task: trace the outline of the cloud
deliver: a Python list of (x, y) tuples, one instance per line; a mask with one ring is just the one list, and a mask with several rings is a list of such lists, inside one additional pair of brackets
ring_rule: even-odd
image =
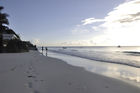
[(125, 2), (134, 1), (132, 0), (125, 0)]
[(72, 34), (85, 34), (91, 32), (88, 30), (89, 29), (81, 25), (77, 25), (72, 31)]
[(87, 18), (87, 19), (80, 21), (84, 24), (81, 25), (85, 25), (92, 24), (98, 22), (104, 22), (104, 19), (99, 19), (91, 18)]
[(78, 40), (74, 41), (68, 41), (57, 44), (57, 45), (62, 46), (74, 46), (72, 45), (77, 46), (87, 46), (96, 45), (96, 43), (92, 40)]
[(135, 13), (137, 14), (127, 14), (127, 16), (126, 17), (119, 20), (116, 20), (121, 23), (131, 22), (135, 21), (140, 20), (140, 12)]
[(104, 34), (111, 40), (117, 44), (128, 45), (140, 45), (140, 39), (138, 34), (140, 34), (139, 30), (140, 18), (140, 3), (135, 3), (139, 1), (140, 1), (140, 0), (134, 0), (132, 1), (126, 2), (122, 4), (121, 3), (118, 7), (114, 8), (114, 10), (108, 13), (108, 15), (104, 18), (105, 22), (102, 24), (96, 27), (98, 28), (98, 29), (102, 27), (106, 28), (101, 31), (103, 31), (107, 34)]
[(139, 1), (140, 1), (140, 0), (135, 0), (127, 2), (126, 2), (122, 4), (121, 3), (118, 7), (114, 8), (114, 10), (107, 14), (109, 15), (105, 17), (105, 21), (108, 22), (118, 22), (123, 23), (128, 22), (132, 22), (136, 20), (139, 20), (140, 16), (140, 3), (135, 3)]
[(138, 0), (134, 3), (136, 4), (140, 4), (140, 1)]
[(139, 17), (140, 16), (140, 12), (139, 12), (135, 14), (130, 14), (130, 16), (135, 17)]
[(32, 43), (36, 45), (41, 45), (40, 39), (36, 38), (35, 38), (31, 40)]
[[(140, 0), (131, 0), (126, 2), (125, 2), (121, 4), (116, 7), (103, 18), (104, 19), (88, 18), (86, 19), (81, 21), (81, 25), (79, 27), (87, 29), (92, 29), (93, 31), (97, 31), (101, 32), (101, 33), (95, 36), (94, 34), (92, 40), (94, 40), (94, 44), (95, 43), (98, 45), (132, 45), (140, 45), (140, 33), (139, 29), (140, 19)], [(96, 22), (100, 22), (100, 24), (96, 25), (95, 24)], [(90, 26), (87, 25), (91, 24), (90, 25)], [(86, 32), (88, 32), (87, 30)]]

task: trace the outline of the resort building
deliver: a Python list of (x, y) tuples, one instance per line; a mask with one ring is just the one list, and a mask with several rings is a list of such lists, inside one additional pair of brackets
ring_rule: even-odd
[(3, 34), (2, 37), (3, 35), (3, 40), (9, 40), (16, 39), (18, 37), (14, 34)]
[(13, 30), (10, 29), (3, 31), (2, 35), (3, 39), (3, 40), (7, 40), (20, 39), (20, 38)]
[(9, 41), (12, 40), (20, 40), (20, 38), (14, 31), (10, 29), (5, 29), (7, 30), (2, 31), (2, 38), (3, 42), (2, 40), (3, 46), (4, 47), (6, 47)]

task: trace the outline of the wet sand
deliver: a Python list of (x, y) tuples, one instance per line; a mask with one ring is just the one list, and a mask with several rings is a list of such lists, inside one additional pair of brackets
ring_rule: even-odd
[(74, 66), (72, 66), (61, 60), (53, 58), (43, 56), (38, 52), (32, 51), (28, 53), (18, 53), (0, 54), (0, 92), (3, 93), (140, 93), (140, 89), (138, 87), (134, 86), (122, 81), (107, 77), (93, 73), (87, 71), (82, 68)]

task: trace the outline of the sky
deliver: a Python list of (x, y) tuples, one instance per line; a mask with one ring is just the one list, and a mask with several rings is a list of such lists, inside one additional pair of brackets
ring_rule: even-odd
[(9, 27), (13, 29), (17, 34), (19, 34), (22, 40), (30, 41), (34, 44), (38, 45), (39, 46), (119, 46), (117, 45), (126, 46), (140, 46), (140, 32), (139, 28), (140, 22), (140, 0), (0, 0), (0, 6), (4, 6), (5, 9), (1, 12), (11, 15), (8, 18), (10, 23)]

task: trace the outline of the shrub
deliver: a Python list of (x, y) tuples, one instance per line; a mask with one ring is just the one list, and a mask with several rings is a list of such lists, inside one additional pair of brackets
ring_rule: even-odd
[(19, 40), (12, 40), (8, 41), (8, 43), (6, 47), (6, 51), (11, 53), (16, 52), (14, 53), (21, 52), (28, 52), (29, 51), (27, 45), (21, 41)]

